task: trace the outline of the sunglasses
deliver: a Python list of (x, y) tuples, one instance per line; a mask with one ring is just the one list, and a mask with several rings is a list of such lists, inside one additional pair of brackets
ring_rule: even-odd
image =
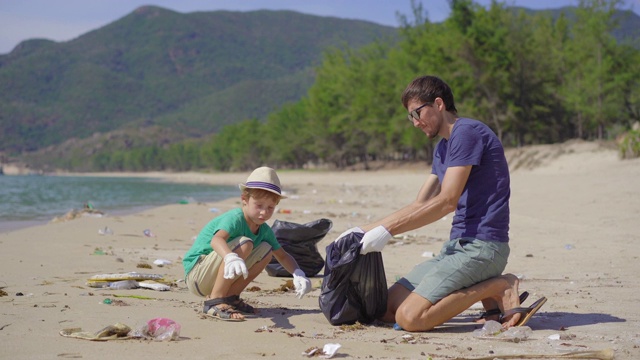
[(409, 121), (413, 124), (414, 119), (417, 121), (421, 120), (420, 119), (420, 114), (419, 110), (426, 106), (431, 105), (434, 103), (432, 102), (428, 102), (422, 105), (410, 112), (407, 116)]

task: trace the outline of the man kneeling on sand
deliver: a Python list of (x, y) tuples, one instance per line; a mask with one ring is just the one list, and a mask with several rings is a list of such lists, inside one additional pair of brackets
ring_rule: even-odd
[(402, 95), (402, 103), (409, 113), (408, 120), (429, 138), (441, 137), (434, 152), (432, 170), (419, 192), (415, 201), (382, 219), (367, 225), (347, 230), (341, 237), (351, 232), (363, 232), (361, 254), (381, 251), (392, 236), (425, 226), (438, 220), (455, 210), (450, 238), (437, 256), (416, 266), (389, 288), (387, 310), (380, 320), (391, 323), (408, 331), (428, 331), (457, 315), (480, 300), (487, 311), (485, 319), (502, 321), (504, 328), (524, 325), (547, 299), (543, 297), (528, 308), (520, 307), (517, 277), (511, 274), (501, 275), (506, 266), (510, 250), (508, 233), (509, 221), (510, 176), (502, 144), (490, 128), (482, 122), (458, 116), (452, 91), (445, 82), (434, 76), (422, 76), (411, 82)]

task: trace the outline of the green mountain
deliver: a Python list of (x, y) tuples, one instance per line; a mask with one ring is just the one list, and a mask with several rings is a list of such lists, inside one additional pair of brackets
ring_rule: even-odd
[[(320, 64), (324, 51), (331, 48), (357, 48), (375, 41), (395, 43), (399, 38), (398, 29), (363, 21), (314, 16), (288, 11), (231, 12), (227, 11), (180, 13), (153, 6), (144, 6), (117, 21), (67, 42), (60, 43), (39, 39), (22, 42), (10, 54), (0, 55), (0, 152), (11, 155), (39, 150), (40, 154), (64, 158), (69, 154), (93, 154), (100, 148), (127, 150), (139, 146), (164, 145), (188, 138), (201, 138), (216, 132), (226, 125), (249, 119), (265, 120), (269, 113), (304, 97), (315, 79), (314, 68)], [(639, 39), (640, 17), (631, 11), (620, 11), (616, 16), (621, 25), (614, 35), (621, 41)], [(555, 17), (566, 11), (570, 19), (574, 7), (548, 10)]]
[(173, 139), (201, 136), (215, 132), (225, 125), (252, 118), (264, 119), (268, 113), (288, 102), (295, 102), (304, 96), (314, 80), (313, 68), (320, 63), (324, 50), (333, 47), (358, 47), (376, 41), (394, 41), (397, 37), (397, 29), (368, 22), (307, 15), (289, 11), (216, 12), (199, 12), (184, 14), (153, 6), (145, 6), (106, 26), (64, 43), (41, 40), (24, 41), (8, 54), (0, 56), (0, 152), (14, 153), (36, 150), (74, 138), (86, 138), (95, 133), (104, 133), (120, 129), (129, 129), (134, 132), (158, 126), (170, 129)]

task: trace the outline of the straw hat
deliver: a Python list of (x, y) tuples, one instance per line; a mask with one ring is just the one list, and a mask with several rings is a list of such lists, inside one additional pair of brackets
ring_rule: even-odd
[(288, 198), (282, 194), (280, 181), (274, 169), (267, 167), (259, 167), (252, 172), (247, 179), (246, 183), (242, 184), (239, 184), (239, 187), (242, 191), (246, 188), (259, 189), (271, 192), (278, 195), (282, 198)]

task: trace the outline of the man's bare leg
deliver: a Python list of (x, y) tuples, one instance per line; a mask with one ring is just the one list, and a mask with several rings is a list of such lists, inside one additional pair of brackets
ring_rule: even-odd
[[(518, 278), (512, 274), (506, 274), (501, 277), (505, 277), (505, 281), (510, 284), (512, 284), (512, 287), (504, 292), (502, 298), (499, 300), (498, 305), (502, 313), (506, 311), (520, 306), (520, 301), (518, 288), (519, 282)], [(502, 320), (502, 325), (503, 329), (507, 329), (516, 325), (520, 319), (524, 315), (517, 313), (507, 318)]]
[[(478, 301), (485, 299), (494, 299), (502, 313), (506, 310), (519, 306), (518, 289), (518, 278), (511, 274), (501, 276), (489, 279), (465, 289), (454, 292), (436, 303), (435, 305), (419, 295), (410, 292), (405, 287), (404, 292), (400, 290), (390, 289), (390, 308), (382, 320), (390, 320), (392, 306), (404, 296), (404, 299), (395, 311), (395, 320), (405, 331), (428, 331), (461, 313)], [(503, 328), (508, 328), (516, 324), (521, 315), (515, 314), (503, 323)]]
[[(493, 309), (499, 309), (498, 302), (491, 298), (487, 298), (489, 299), (483, 299), (482, 301), (483, 307), (485, 311), (489, 311)], [(485, 323), (485, 322), (490, 320), (499, 321), (500, 319), (500, 314), (497, 314), (493, 315), (487, 315), (480, 319), (477, 319), (476, 322), (481, 323)]]
[(406, 299), (411, 293), (407, 288), (397, 283), (395, 283), (390, 287), (388, 292), (387, 309), (386, 313), (379, 319), (382, 321), (388, 323), (396, 323), (396, 318), (395, 318), (397, 310)]

